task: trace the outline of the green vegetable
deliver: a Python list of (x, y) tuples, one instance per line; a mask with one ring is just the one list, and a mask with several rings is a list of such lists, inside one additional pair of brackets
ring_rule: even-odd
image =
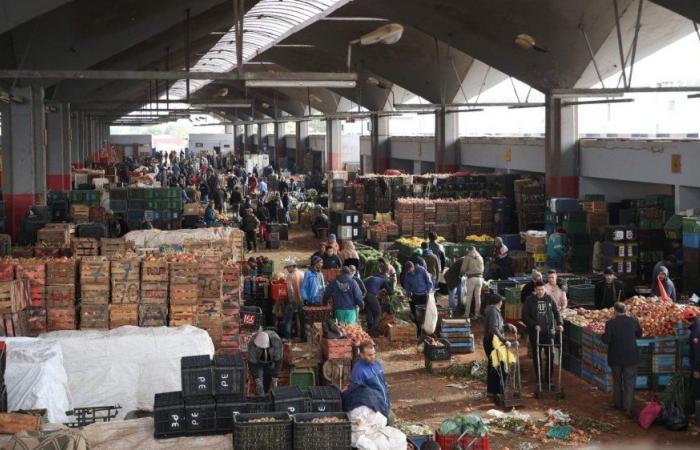
[(439, 430), (440, 435), (447, 436), (452, 436), (461, 434), (461, 426), (451, 419), (445, 419), (441, 424)]

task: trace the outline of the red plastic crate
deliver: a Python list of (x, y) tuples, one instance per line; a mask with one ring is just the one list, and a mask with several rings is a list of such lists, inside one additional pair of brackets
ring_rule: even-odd
[(286, 301), (288, 297), (288, 291), (286, 283), (270, 283), (270, 296), (273, 301)]
[[(460, 447), (466, 450), (490, 450), (489, 436), (479, 437), (465, 436), (459, 440)], [(437, 430), (435, 433), (435, 441), (439, 444), (441, 449), (445, 450), (449, 450), (453, 449), (458, 441), (458, 436), (441, 436)]]

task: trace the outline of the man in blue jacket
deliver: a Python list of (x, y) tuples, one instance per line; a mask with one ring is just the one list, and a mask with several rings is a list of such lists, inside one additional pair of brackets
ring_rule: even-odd
[(423, 322), (424, 308), (419, 313), (417, 307), (426, 305), (428, 297), (433, 288), (432, 280), (426, 269), (409, 261), (404, 265), (403, 287), (410, 299), (410, 309), (416, 323), (417, 331), (417, 336), (420, 337), (421, 330), (421, 326)]
[(334, 315), (338, 321), (349, 324), (355, 324), (357, 321), (357, 315), (356, 306), (362, 308), (364, 307), (362, 292), (357, 283), (352, 277), (352, 272), (348, 266), (341, 268), (340, 273), (328, 286), (323, 295), (323, 301), (325, 305), (332, 296)]
[(691, 377), (693, 398), (696, 403), (700, 401), (700, 319), (692, 308), (687, 308), (684, 312), (684, 319), (689, 323), (689, 340), (690, 348), (689, 357), (691, 369)]
[(394, 290), (392, 284), (387, 278), (386, 274), (379, 274), (368, 278), (365, 283), (366, 292), (365, 297), (365, 312), (368, 330), (368, 334), (373, 337), (377, 337), (379, 334), (378, 328), (381, 316), (381, 306), (379, 300), (383, 292), (389, 295), (393, 294)]
[(301, 296), (305, 305), (320, 305), (324, 293), (325, 283), (321, 270), (322, 264), (322, 259), (315, 255), (311, 260), (311, 267), (306, 271), (301, 287)]
[(359, 347), (360, 352), (359, 357), (352, 370), (348, 389), (344, 392), (343, 397), (344, 409), (348, 411), (361, 406), (366, 406), (382, 414), (387, 418), (390, 424), (393, 420), (393, 415), (391, 411), (391, 401), (387, 383), (385, 377), (381, 363), (376, 358), (376, 351), (372, 342), (364, 342)]

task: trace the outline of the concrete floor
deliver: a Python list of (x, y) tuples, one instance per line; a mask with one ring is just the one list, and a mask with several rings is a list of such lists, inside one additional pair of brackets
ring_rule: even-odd
[[(423, 358), (415, 343), (402, 345), (389, 342), (385, 337), (377, 339), (380, 360), (384, 365), (390, 387), (393, 409), (399, 420), (421, 422), (437, 428), (442, 420), (458, 413), (477, 412), (486, 418), (486, 412), (496, 406), (485, 396), (485, 385), (478, 381), (468, 381), (430, 374), (425, 370)], [(593, 436), (591, 444), (601, 443), (607, 447), (635, 443), (634, 448), (698, 448), (698, 425), (693, 425), (685, 432), (671, 432), (658, 425), (643, 431), (637, 424), (612, 408), (610, 394), (604, 393), (567, 371), (563, 372), (563, 386), (567, 397), (563, 400), (539, 400), (534, 398), (533, 366), (521, 345), (525, 405), (519, 412), (530, 414), (533, 419), (543, 418), (549, 408), (560, 409), (574, 416), (592, 419), (613, 426), (613, 431)], [(273, 260), (277, 271), (281, 271), (283, 260), (288, 257), (296, 257), (301, 267), (307, 265), (311, 254), (317, 250), (320, 242), (308, 231), (293, 227), (290, 231), (290, 241), (282, 241), (280, 250), (264, 250), (257, 253)], [(565, 444), (550, 442), (545, 444), (527, 434), (519, 434), (494, 429), (491, 444), (492, 449), (517, 449), (529, 442), (541, 448), (560, 448)], [(478, 347), (474, 354), (456, 356), (455, 361), (463, 363), (476, 360), (484, 360), (485, 356), (481, 342), (483, 335), (480, 322), (473, 325)], [(637, 411), (653, 396), (648, 392), (637, 392)], [(438, 302), (442, 303), (446, 300), (439, 297)]]

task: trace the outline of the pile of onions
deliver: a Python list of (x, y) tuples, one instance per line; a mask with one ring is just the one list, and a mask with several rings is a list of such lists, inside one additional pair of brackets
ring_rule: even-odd
[(351, 340), (353, 346), (358, 346), (364, 342), (372, 342), (371, 337), (364, 331), (360, 325), (339, 324), (339, 327), (344, 334)]

